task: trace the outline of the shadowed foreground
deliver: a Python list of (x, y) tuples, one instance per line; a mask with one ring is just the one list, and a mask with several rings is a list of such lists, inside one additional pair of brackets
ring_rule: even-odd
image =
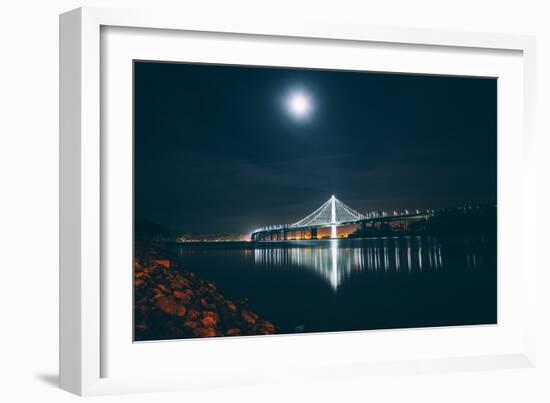
[(138, 244), (136, 248), (134, 263), (134, 307), (135, 341), (157, 340), (225, 336), (258, 335), (274, 334), (276, 330), (275, 326), (248, 309), (246, 300), (236, 302), (226, 299), (213, 283), (197, 277), (194, 273), (186, 271), (172, 259), (169, 252), (151, 244)]

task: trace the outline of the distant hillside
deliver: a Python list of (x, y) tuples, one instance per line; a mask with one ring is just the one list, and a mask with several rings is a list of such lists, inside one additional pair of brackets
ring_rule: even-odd
[(155, 223), (151, 221), (142, 219), (140, 220), (136, 220), (134, 226), (134, 234), (136, 239), (161, 239), (174, 237), (175, 233), (169, 228), (161, 224)]

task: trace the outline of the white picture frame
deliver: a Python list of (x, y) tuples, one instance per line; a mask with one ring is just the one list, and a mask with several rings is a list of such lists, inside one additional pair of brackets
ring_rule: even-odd
[[(261, 372), (246, 369), (246, 361), (230, 376), (224, 368), (209, 375), (208, 368), (194, 374), (183, 370), (178, 374), (173, 368), (160, 376), (145, 374), (124, 374), (124, 367), (111, 377), (105, 366), (106, 357), (113, 352), (105, 347), (112, 344), (102, 327), (112, 324), (104, 319), (110, 313), (104, 281), (110, 278), (102, 269), (106, 266), (104, 231), (106, 217), (103, 213), (107, 177), (105, 145), (111, 144), (101, 136), (108, 128), (102, 113), (102, 94), (109, 91), (102, 79), (102, 30), (109, 27), (156, 30), (167, 32), (193, 32), (195, 36), (208, 33), (252, 36), (256, 38), (287, 38), (299, 40), (323, 40), (334, 41), (331, 46), (348, 43), (374, 43), (385, 45), (421, 46), (442, 49), (467, 49), (480, 53), (494, 51), (516, 51), (521, 57), (522, 110), (515, 110), (522, 125), (517, 133), (510, 133), (521, 146), (521, 160), (514, 167), (522, 192), (516, 192), (517, 206), (521, 207), (521, 222), (517, 224), (522, 234), (534, 233), (535, 195), (534, 183), (533, 134), (535, 76), (535, 40), (530, 36), (358, 26), (317, 21), (304, 21), (299, 24), (283, 21), (236, 19), (219, 21), (145, 10), (126, 10), (95, 8), (81, 8), (61, 15), (60, 20), (60, 384), (62, 388), (80, 395), (88, 395), (166, 390), (219, 385), (240, 385), (307, 378), (318, 379), (341, 377), (348, 373), (364, 375), (383, 373), (394, 374), (532, 366), (535, 362), (535, 315), (536, 264), (531, 245), (523, 241), (516, 256), (521, 265), (522, 284), (517, 292), (524, 301), (519, 312), (526, 320), (514, 328), (515, 333), (521, 332), (523, 342), (505, 347), (500, 352), (480, 350), (463, 355), (439, 352), (416, 358), (395, 356), (387, 360), (317, 360), (308, 362), (307, 353), (290, 362), (280, 361), (271, 369), (267, 363)], [(218, 355), (230, 349), (252, 349), (254, 356), (270, 349), (283, 348), (304, 349), (312, 336), (269, 338), (269, 342), (259, 341), (262, 337), (227, 340), (192, 341), (196, 350), (215, 349)], [(361, 332), (352, 334), (332, 334), (325, 337), (324, 343), (359, 342)], [(447, 338), (442, 332), (428, 335), (428, 330), (388, 337)], [(490, 328), (478, 336), (467, 330), (474, 342), (476, 337), (491, 337)], [(165, 343), (165, 350), (182, 348), (176, 343)], [(499, 212), (499, 223), (504, 219)]]

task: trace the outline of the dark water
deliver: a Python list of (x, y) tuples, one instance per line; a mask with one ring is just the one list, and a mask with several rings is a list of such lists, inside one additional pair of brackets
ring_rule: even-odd
[(251, 309), (278, 326), (280, 333), (356, 330), (497, 323), (496, 242), (483, 239), (442, 240), (430, 237), (402, 237), (393, 238), (275, 242), (251, 244), (235, 244), (225, 243), (176, 246), (180, 258), (187, 268), (207, 279), (216, 282), (220, 290), (229, 298), (236, 300), (248, 298)]

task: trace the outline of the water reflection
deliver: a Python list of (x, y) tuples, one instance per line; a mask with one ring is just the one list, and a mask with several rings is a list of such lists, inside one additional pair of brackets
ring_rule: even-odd
[(227, 242), (178, 244), (174, 245), (184, 267), (198, 275), (215, 283), (228, 298), (238, 301), (244, 299), (259, 313), (280, 326), (280, 333), (332, 331), (467, 324), (496, 323), (496, 244), (493, 238), (485, 240), (479, 238), (390, 237), (386, 238), (260, 242)]
[(487, 251), (483, 244), (483, 240), (465, 240), (460, 245), (446, 246), (434, 237), (394, 237), (389, 238), (355, 239), (333, 239), (329, 240), (264, 242), (238, 248), (221, 245), (195, 247), (185, 246), (178, 248), (180, 256), (187, 257), (211, 256), (215, 254), (240, 254), (255, 267), (268, 270), (280, 268), (302, 270), (309, 270), (321, 276), (336, 292), (344, 281), (361, 272), (381, 273), (416, 273), (447, 270), (451, 267), (474, 269), (484, 264), (484, 255)]
[[(357, 273), (366, 271), (376, 273), (400, 272), (403, 267), (409, 272), (437, 271), (445, 269), (445, 261), (442, 251), (442, 246), (437, 239), (429, 237), (409, 237), (405, 238), (384, 238), (357, 240), (295, 241), (258, 244), (253, 251), (254, 264), (270, 268), (287, 267), (310, 270), (316, 273), (329, 283), (333, 290), (337, 291), (344, 281)], [(466, 264), (468, 268), (476, 268), (479, 258), (474, 248), (466, 248), (465, 252)]]

